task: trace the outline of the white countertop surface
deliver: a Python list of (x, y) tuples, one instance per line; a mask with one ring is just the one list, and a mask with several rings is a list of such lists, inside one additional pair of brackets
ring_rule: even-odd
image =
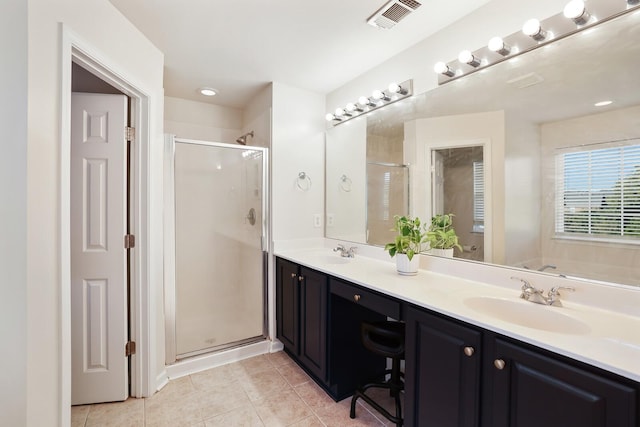
[[(482, 274), (477, 275), (486, 282), (477, 281), (421, 269), (416, 276), (401, 276), (396, 271), (394, 259), (385, 260), (359, 255), (352, 259), (346, 259), (326, 248), (304, 249), (277, 249), (276, 255), (345, 280), (399, 299), (469, 323), (552, 351), (640, 382), (640, 317), (573, 302), (570, 294), (562, 294), (563, 307), (553, 307), (536, 304), (520, 299), (520, 283), (512, 280), (508, 287), (489, 284)], [(472, 307), (474, 300), (482, 303), (498, 301), (498, 309), (479, 310)], [(565, 326), (569, 327), (566, 332), (557, 332), (554, 325)], [(575, 293), (589, 293), (590, 289), (578, 288)], [(503, 301), (507, 311), (500, 308)], [(632, 293), (634, 302), (637, 296)]]

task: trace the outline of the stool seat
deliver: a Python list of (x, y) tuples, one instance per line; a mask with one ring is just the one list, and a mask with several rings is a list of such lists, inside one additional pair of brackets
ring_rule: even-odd
[[(403, 423), (400, 398), (400, 391), (404, 390), (404, 383), (400, 369), (400, 362), (405, 356), (405, 323), (396, 321), (384, 321), (380, 322), (362, 322), (361, 327), (361, 337), (364, 347), (375, 354), (392, 359), (392, 369), (384, 372), (391, 375), (387, 381), (370, 383), (360, 387), (355, 392), (351, 401), (350, 418), (355, 418), (355, 411), (357, 399), (363, 399), (390, 421), (401, 427)], [(395, 400), (395, 416), (391, 414), (365, 393), (369, 388), (382, 388), (390, 390), (390, 394)]]

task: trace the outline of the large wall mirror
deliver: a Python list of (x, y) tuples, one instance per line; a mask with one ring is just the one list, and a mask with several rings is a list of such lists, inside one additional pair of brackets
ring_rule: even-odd
[[(380, 246), (392, 239), (392, 216), (407, 213), (428, 220), (435, 213), (451, 213), (464, 251), (456, 251), (455, 257), (619, 284), (640, 286), (640, 47), (640, 11), (635, 11), (423, 93), (328, 129), (326, 137), (326, 237)], [(603, 101), (613, 101), (607, 105), (595, 106)]]

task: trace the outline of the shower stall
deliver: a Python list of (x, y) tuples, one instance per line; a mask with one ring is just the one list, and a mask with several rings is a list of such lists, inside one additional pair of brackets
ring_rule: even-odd
[(170, 136), (166, 141), (165, 209), (166, 219), (165, 305), (166, 347), (166, 363), (171, 364), (182, 359), (264, 340), (266, 335), (266, 247), (267, 242), (266, 211), (267, 149), (254, 147), (181, 139)]

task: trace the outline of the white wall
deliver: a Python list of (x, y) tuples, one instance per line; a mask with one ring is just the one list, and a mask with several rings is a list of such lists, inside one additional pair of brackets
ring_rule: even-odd
[(27, 225), (26, 221), (27, 211), (26, 191), (27, 183), (27, 3), (21, 0), (5, 0), (0, 15), (0, 50), (2, 57), (0, 72), (0, 126), (3, 131), (3, 150), (0, 159), (0, 261), (0, 283), (0, 336), (3, 342), (3, 358), (4, 366), (0, 388), (0, 426), (26, 426), (27, 388), (27, 365), (25, 356), (27, 352), (27, 300), (26, 285)]
[(233, 143), (242, 133), (242, 111), (234, 108), (219, 106), (203, 102), (199, 102), (173, 97), (164, 97), (164, 132), (175, 135), (179, 138), (200, 140), (216, 142)]
[[(323, 95), (296, 88), (279, 83), (273, 83), (272, 130), (272, 240), (281, 240), (315, 238), (321, 238), (325, 234), (322, 227), (314, 227), (313, 216), (317, 214), (324, 215), (324, 131), (325, 127), (324, 112), (325, 100)], [(303, 191), (296, 187), (299, 172), (305, 172), (313, 182), (309, 191)]]
[(57, 425), (67, 416), (65, 408), (60, 409), (63, 401), (61, 370), (61, 281), (60, 250), (64, 236), (60, 235), (60, 198), (61, 102), (62, 79), (61, 70), (61, 23), (68, 27), (87, 45), (100, 54), (100, 59), (149, 97), (150, 148), (148, 177), (149, 186), (146, 198), (149, 213), (148, 238), (149, 264), (146, 272), (150, 286), (148, 295), (151, 311), (139, 314), (151, 320), (151, 332), (147, 342), (157, 357), (152, 359), (150, 376), (154, 376), (164, 369), (163, 329), (157, 315), (162, 306), (162, 118), (163, 92), (162, 86), (163, 55), (106, 0), (28, 0), (28, 105), (27, 168), (27, 347), (15, 351), (27, 358), (27, 426), (44, 426)]
[(272, 99), (272, 85), (270, 84), (255, 96), (243, 111), (243, 117), (242, 122), (243, 128), (241, 134), (251, 131), (253, 131), (254, 135), (253, 139), (248, 139), (247, 143), (251, 145), (263, 147), (267, 148), (271, 147), (272, 129), (271, 115)]

